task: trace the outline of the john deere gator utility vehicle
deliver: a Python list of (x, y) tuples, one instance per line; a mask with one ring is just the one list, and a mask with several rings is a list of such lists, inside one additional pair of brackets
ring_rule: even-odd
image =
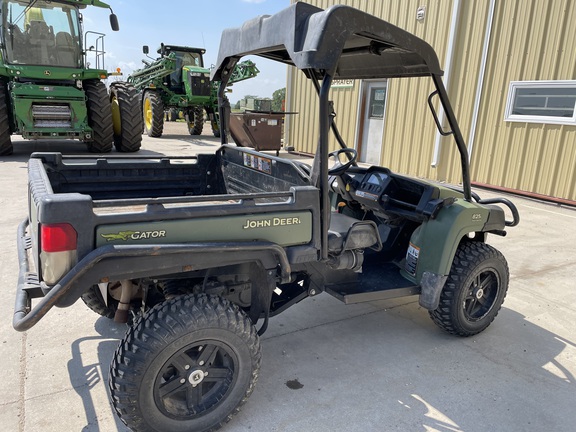
[[(95, 312), (125, 323), (131, 311), (135, 318), (113, 356), (109, 375), (110, 396), (118, 416), (134, 431), (214, 431), (229, 421), (254, 390), (262, 359), (260, 338), (272, 318), (309, 297), (327, 293), (347, 304), (414, 296), (440, 329), (465, 338), (483, 332), (495, 320), (508, 290), (509, 272), (505, 257), (487, 242), (489, 235), (503, 235), (520, 220), (514, 204), (503, 198), (481, 200), (471, 189), (467, 150), (446, 92), (437, 55), (429, 44), (392, 24), (350, 7), (338, 5), (323, 10), (299, 1), (273, 16), (263, 16), (223, 32), (213, 80), (218, 81), (222, 145), (216, 152), (187, 157), (143, 158), (118, 157), (114, 161), (49, 153), (33, 153), (29, 163), (29, 215), (18, 228), (20, 270), (13, 326), (20, 331), (31, 329), (53, 306), (67, 307), (82, 297)], [(341, 141), (341, 147), (329, 153), (330, 129), (337, 133), (329, 90), (334, 79), (409, 79), (421, 88), (424, 76), (444, 109), (454, 141), (460, 155), (462, 188), (398, 174), (385, 166), (357, 166), (355, 149)], [(290, 65), (310, 79), (318, 92), (318, 125), (307, 139), (319, 142), (312, 166), (227, 143), (230, 106), (224, 92), (237, 62), (245, 55), (256, 55)], [(346, 345), (345, 334), (334, 334), (333, 340)]]
[[(89, 31), (83, 34), (81, 10), (89, 6), (111, 9), (110, 22), (113, 30), (119, 30), (118, 22), (109, 5), (99, 0), (46, 1), (42, 0), (0, 0), (0, 155), (10, 155), (13, 151), (10, 135), (19, 134), (26, 139), (77, 139), (86, 143), (90, 152), (102, 153), (111, 151), (113, 144), (118, 151), (131, 152), (140, 149), (142, 128), (136, 90), (127, 83), (111, 83), (109, 93), (103, 81), (110, 75), (104, 68), (104, 34)], [(93, 58), (93, 65), (86, 60)]]
[[(166, 45), (162, 44), (158, 50), (159, 58), (152, 62), (144, 60), (145, 68), (136, 71), (128, 77), (128, 82), (132, 83), (141, 93), (144, 121), (144, 130), (150, 137), (160, 137), (163, 132), (164, 113), (166, 109), (172, 113), (183, 112), (191, 135), (201, 135), (205, 121), (204, 112), (208, 116), (214, 136), (220, 136), (217, 101), (217, 93), (218, 83), (210, 83), (210, 70), (204, 67), (203, 56), (205, 49), (182, 46)], [(257, 76), (258, 70), (252, 61), (245, 61), (238, 65), (228, 83), (228, 85)], [(144, 54), (148, 54), (149, 48), (144, 45), (143, 50)]]

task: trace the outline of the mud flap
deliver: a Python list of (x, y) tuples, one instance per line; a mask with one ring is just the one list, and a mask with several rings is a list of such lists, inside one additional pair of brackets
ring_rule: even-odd
[(250, 265), (251, 285), (252, 285), (251, 294), (251, 304), (249, 313), (249, 317), (255, 325), (261, 316), (265, 319), (258, 332), (259, 336), (263, 334), (267, 328), (269, 316), (272, 293), (276, 286), (276, 279), (274, 271), (267, 271), (260, 262), (255, 262)]
[(438, 308), (441, 293), (448, 276), (440, 275), (429, 272), (424, 272), (421, 281), (421, 291), (419, 299), (419, 304), (425, 308), (432, 311)]

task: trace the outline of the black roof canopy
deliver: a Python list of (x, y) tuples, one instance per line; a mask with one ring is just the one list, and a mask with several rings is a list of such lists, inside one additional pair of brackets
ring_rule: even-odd
[(231, 69), (238, 59), (246, 55), (256, 55), (292, 65), (304, 70), (314, 70), (319, 77), (328, 74), (337, 79), (360, 79), (443, 75), (437, 57), (432, 47), (421, 39), (383, 20), (348, 6), (336, 5), (324, 10), (302, 2), (298, 2), (272, 16), (260, 16), (247, 22), (240, 28), (227, 29), (223, 32), (216, 66), (212, 73), (212, 79), (221, 80), (223, 71)]
[[(320, 189), (322, 218), (322, 258), (327, 260), (327, 223), (330, 219), (328, 172), (328, 135), (331, 128), (342, 148), (346, 148), (346, 144), (339, 136), (329, 98), (331, 82), (335, 79), (379, 79), (399, 77), (431, 77), (436, 89), (428, 98), (428, 104), (432, 111), (439, 132), (443, 135), (453, 135), (460, 154), (465, 199), (471, 201), (471, 192), (468, 153), (441, 77), (443, 73), (434, 49), (422, 39), (383, 20), (348, 6), (335, 5), (325, 10), (302, 2), (298, 2), (271, 16), (261, 16), (246, 22), (241, 27), (223, 30), (217, 61), (210, 78), (220, 82), (218, 95), (222, 143), (226, 144), (230, 106), (225, 94), (227, 83), (238, 60), (247, 55), (256, 55), (297, 67), (313, 80), (319, 99), (319, 113), (318, 117), (319, 139), (310, 177), (312, 184)], [(450, 130), (443, 130), (430, 99), (437, 94), (445, 111)]]

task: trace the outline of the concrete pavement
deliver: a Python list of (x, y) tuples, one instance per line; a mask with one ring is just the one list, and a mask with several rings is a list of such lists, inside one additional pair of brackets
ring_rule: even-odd
[[(520, 226), (510, 229), (506, 239), (490, 235), (489, 242), (503, 252), (512, 271), (508, 296), (498, 317), (486, 331), (472, 338), (457, 338), (440, 332), (414, 298), (346, 306), (327, 294), (308, 299), (272, 319), (263, 340), (263, 364), (255, 391), (242, 410), (223, 431), (278, 432), (387, 431), (574, 431), (576, 422), (576, 210), (508, 195), (518, 207), (522, 217)], [(86, 153), (83, 145), (75, 142), (47, 144), (15, 140), (15, 155), (0, 158), (0, 255), (1, 265), (0, 278), (5, 300), (1, 305), (0, 431), (36, 432), (67, 431), (106, 432), (127, 430), (115, 416), (107, 395), (108, 364), (126, 328), (94, 314), (80, 301), (68, 309), (54, 309), (27, 333), (17, 333), (11, 326), (17, 276), (16, 227), (26, 214), (26, 163), (31, 151), (61, 151), (65, 153)], [(144, 138), (143, 154), (181, 155), (199, 151), (213, 152), (219, 144), (215, 138), (189, 136), (181, 123), (167, 123), (166, 133), (161, 139)], [(476, 190), (483, 197), (502, 195)]]

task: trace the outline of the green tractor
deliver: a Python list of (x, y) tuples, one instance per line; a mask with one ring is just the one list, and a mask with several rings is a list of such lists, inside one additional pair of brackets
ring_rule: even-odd
[[(83, 32), (81, 9), (91, 6), (110, 9), (110, 25), (115, 32), (119, 29), (117, 18), (108, 4), (98, 0), (45, 1), (41, 0), (0, 0), (0, 155), (9, 155), (13, 153), (11, 134), (19, 134), (26, 139), (76, 139), (86, 143), (90, 152), (97, 153), (111, 152), (113, 146), (120, 152), (132, 152), (140, 150), (142, 124), (138, 102), (137, 91), (129, 83), (113, 82), (108, 91), (103, 81), (111, 75), (104, 69), (104, 34), (95, 32)], [(94, 67), (89, 63), (92, 58)]]
[[(162, 44), (158, 50), (159, 58), (150, 62), (144, 59), (145, 67), (136, 71), (128, 77), (127, 81), (135, 86), (141, 93), (141, 99), (145, 133), (151, 137), (160, 137), (163, 132), (164, 120), (175, 120), (181, 111), (184, 115), (188, 126), (188, 130), (191, 135), (201, 135), (205, 119), (205, 112), (210, 122), (214, 136), (219, 137), (220, 133), (218, 114), (217, 97), (218, 83), (210, 83), (210, 70), (204, 67), (203, 55), (206, 49), (182, 46), (168, 45)], [(248, 60), (237, 65), (231, 77), (229, 84), (251, 78), (256, 76), (259, 72), (254, 63)], [(144, 46), (143, 51), (146, 56), (149, 52), (148, 46)]]

